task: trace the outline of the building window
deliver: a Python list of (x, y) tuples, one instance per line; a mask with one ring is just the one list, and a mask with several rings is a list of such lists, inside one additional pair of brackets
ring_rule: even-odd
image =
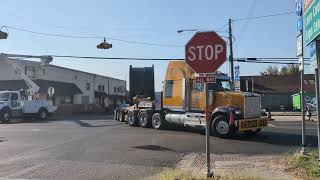
[(60, 104), (72, 104), (72, 97), (68, 96), (63, 96), (65, 97), (60, 97)]
[(45, 75), (45, 69), (43, 69), (43, 75)]
[(89, 92), (90, 90), (90, 83), (86, 83), (86, 88)]
[(98, 90), (100, 93), (101, 89), (101, 85), (98, 85)]
[(167, 80), (165, 84), (165, 97), (168, 98), (172, 98), (173, 90), (173, 80)]
[(35, 67), (33, 66), (25, 66), (25, 75), (29, 77), (30, 78), (35, 78)]
[(78, 76), (76, 74), (74, 78), (77, 79), (78, 79)]
[(102, 92), (105, 92), (105, 88), (103, 84), (101, 88)]
[(114, 93), (118, 92), (117, 91), (117, 88), (115, 86), (114, 88)]

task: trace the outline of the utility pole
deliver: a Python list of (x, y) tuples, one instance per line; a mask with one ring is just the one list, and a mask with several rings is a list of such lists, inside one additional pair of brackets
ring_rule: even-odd
[(234, 66), (233, 51), (233, 44), (232, 29), (232, 21), (233, 20), (229, 19), (229, 39), (230, 53), (229, 57), (230, 65), (231, 81), (231, 90), (234, 90)]

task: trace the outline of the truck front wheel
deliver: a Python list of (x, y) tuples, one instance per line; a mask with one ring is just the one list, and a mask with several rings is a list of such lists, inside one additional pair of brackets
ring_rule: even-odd
[(222, 115), (218, 115), (218, 116), (214, 118), (213, 122), (211, 124), (211, 130), (212, 134), (218, 137), (223, 138), (228, 138), (232, 137), (235, 133), (235, 128), (231, 126), (229, 126), (229, 123), (226, 117), (227, 116)]
[(48, 111), (46, 109), (42, 108), (41, 108), (38, 113), (38, 118), (41, 120), (46, 120), (48, 116)]
[(139, 117), (138, 115), (139, 119), (139, 123), (140, 127), (145, 128), (150, 127), (151, 122), (151, 118), (148, 112), (144, 110), (143, 110), (139, 112)]
[(11, 111), (8, 109), (4, 110), (1, 112), (1, 119), (2, 123), (9, 123), (11, 118)]

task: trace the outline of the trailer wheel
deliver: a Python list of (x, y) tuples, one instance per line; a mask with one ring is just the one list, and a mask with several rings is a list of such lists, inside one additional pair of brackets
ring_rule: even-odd
[(139, 123), (140, 127), (145, 128), (146, 128), (150, 127), (151, 123), (151, 118), (149, 114), (146, 110), (141, 110), (139, 113), (138, 117), (139, 119)]
[(159, 113), (155, 113), (152, 117), (152, 127), (155, 129), (163, 129), (165, 125), (165, 121), (163, 116)]
[(138, 121), (135, 115), (134, 111), (129, 111), (127, 115), (127, 121), (130, 126), (137, 126), (138, 125)]
[(41, 108), (38, 113), (38, 118), (41, 120), (46, 120), (48, 116), (48, 112), (45, 108)]
[(1, 114), (1, 118), (0, 118), (2, 123), (9, 123), (11, 118), (11, 110), (9, 109), (4, 109), (0, 114)]
[(228, 138), (232, 137), (235, 133), (235, 128), (231, 126), (229, 126), (229, 123), (226, 117), (227, 116), (221, 115), (217, 115), (219, 116), (216, 116), (211, 124), (211, 130), (212, 134), (218, 137), (223, 138)]

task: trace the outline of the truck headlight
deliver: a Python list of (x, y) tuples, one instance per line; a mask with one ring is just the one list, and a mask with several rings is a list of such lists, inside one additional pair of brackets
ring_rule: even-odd
[(242, 113), (241, 110), (236, 110), (233, 112), (237, 115), (240, 115)]

